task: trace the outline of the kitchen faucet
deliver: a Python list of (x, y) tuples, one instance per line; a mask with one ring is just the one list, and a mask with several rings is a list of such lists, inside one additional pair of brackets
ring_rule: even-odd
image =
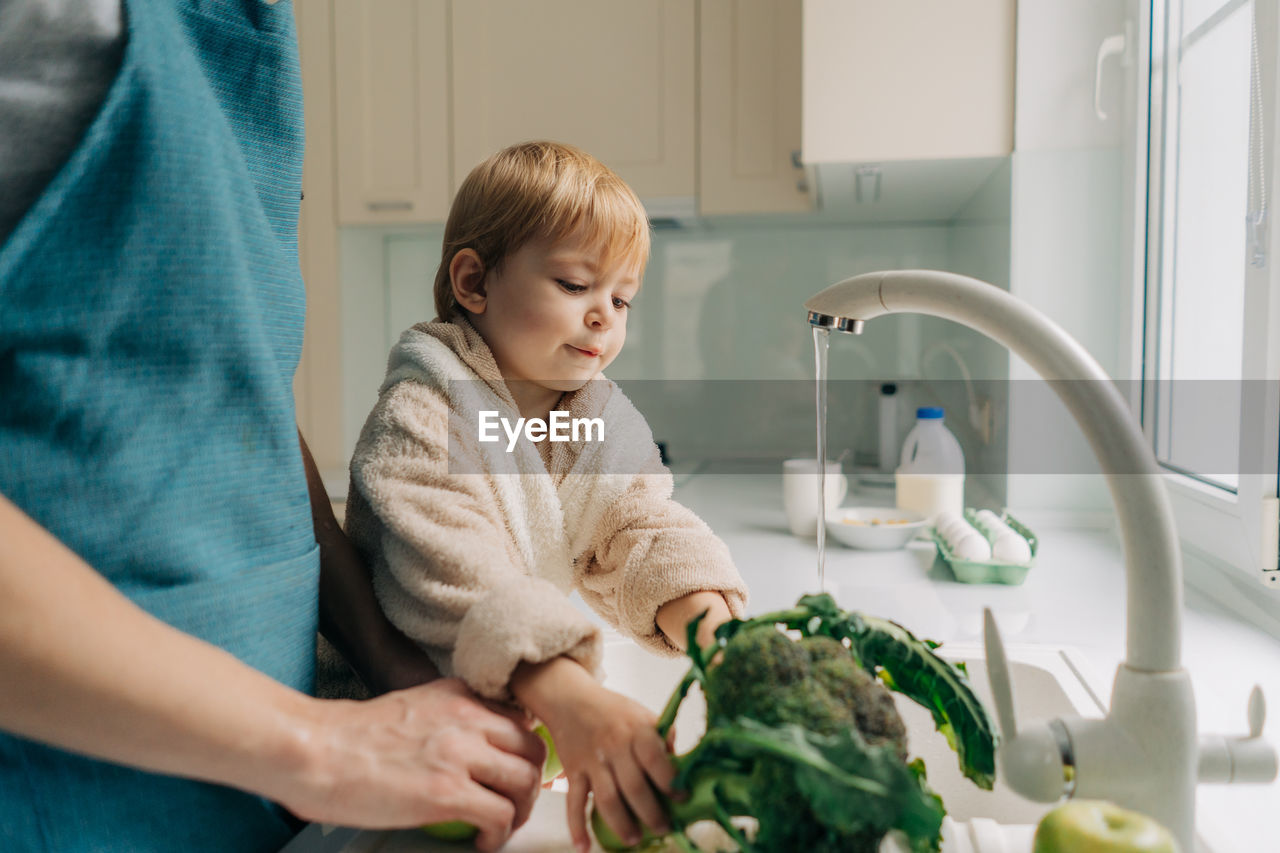
[(1171, 830), (1186, 853), (1194, 851), (1196, 782), (1271, 782), (1277, 775), (1277, 752), (1260, 737), (1265, 709), (1260, 691), (1255, 689), (1249, 708), (1250, 736), (1197, 738), (1195, 703), (1189, 676), (1181, 665), (1182, 563), (1171, 507), (1155, 456), (1107, 373), (1079, 343), (1044, 315), (991, 283), (941, 271), (907, 270), (863, 274), (834, 284), (805, 302), (811, 326), (859, 334), (867, 320), (894, 313), (920, 313), (955, 321), (987, 335), (1022, 358), (1045, 380), (1088, 380), (1051, 383), (1088, 440), (1106, 478), (1118, 519), (1126, 569), (1126, 658), (1116, 670), (1109, 712), (1104, 719), (1066, 717), (1019, 730), (1014, 718), (1007, 664), (994, 619), (986, 612), (986, 643), (988, 671), (1001, 730), (1000, 763), (1009, 787), (1027, 799), (1051, 803), (1070, 796), (1105, 799), (1152, 816)]

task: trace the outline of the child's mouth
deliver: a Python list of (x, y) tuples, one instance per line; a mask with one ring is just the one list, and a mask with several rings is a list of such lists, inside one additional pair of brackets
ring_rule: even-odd
[(595, 358), (601, 354), (601, 350), (593, 350), (580, 348), (572, 345), (568, 345), (570, 349), (586, 357)]

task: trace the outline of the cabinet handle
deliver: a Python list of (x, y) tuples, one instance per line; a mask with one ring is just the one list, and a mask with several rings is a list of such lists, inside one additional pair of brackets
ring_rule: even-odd
[(801, 158), (802, 154), (801, 150), (792, 150), (790, 156), (792, 167), (795, 169), (804, 169), (804, 164)]
[(370, 211), (398, 211), (411, 210), (413, 207), (413, 202), (405, 200), (391, 200), (387, 201), (382, 201), (368, 202), (366, 206)]
[(1105, 121), (1109, 115), (1101, 108), (1101, 98), (1103, 63), (1108, 56), (1120, 56), (1122, 67), (1128, 67), (1131, 63), (1129, 52), (1129, 46), (1133, 41), (1130, 22), (1125, 22), (1125, 33), (1110, 36), (1104, 39), (1098, 48), (1095, 65), (1094, 96), (1094, 110), (1098, 121)]

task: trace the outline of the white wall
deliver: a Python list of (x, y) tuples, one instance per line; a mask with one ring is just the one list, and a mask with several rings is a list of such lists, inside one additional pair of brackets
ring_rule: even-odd
[[(819, 216), (720, 217), (656, 231), (644, 287), (632, 311), (626, 348), (608, 372), (638, 398), (658, 438), (667, 441), (674, 459), (735, 455), (776, 458), (813, 451), (813, 342), (802, 306), (805, 299), (833, 282), (864, 272), (896, 268), (952, 269), (1008, 286), (1008, 163), (994, 174), (955, 221), (877, 227), (842, 223)], [(434, 317), (430, 289), (440, 252), (441, 227), (411, 229), (345, 228), (341, 233), (344, 389), (343, 427), (347, 458), (376, 396), (389, 348), (403, 328)], [(833, 335), (829, 358), (832, 395), (830, 453), (850, 452), (869, 465), (876, 448), (875, 391), (881, 381), (920, 377), (922, 352), (939, 339), (953, 344), (975, 379), (1002, 382), (1008, 372), (1005, 352), (964, 327), (931, 318), (898, 316), (875, 321), (862, 336)], [(958, 372), (948, 358), (932, 357), (922, 368), (931, 383), (903, 396), (900, 435), (908, 429), (915, 404), (941, 404), (958, 415), (966, 409)], [(973, 458), (972, 470), (1001, 465), (962, 418), (952, 425)], [(739, 421), (744, 429), (725, 430), (725, 418)], [(704, 408), (681, 406), (680, 401), (701, 401)], [(709, 409), (711, 397), (724, 402)]]
[[(1111, 117), (1101, 121), (1094, 112), (1095, 59), (1102, 39), (1123, 31), (1127, 4), (1108, 0), (1082, 0), (1068, 4), (1040, 1), (1019, 3), (1017, 42), (1015, 152), (1012, 159), (1011, 292), (1044, 312), (1089, 350), (1111, 376), (1132, 376), (1133, 279), (1128, 240), (1132, 166), (1125, 163), (1136, 120), (1127, 93), (1133, 84), (1132, 70), (1113, 57), (1103, 66), (1102, 107)], [(1032, 388), (1035, 373), (1016, 357), (1011, 363), (1010, 460), (1009, 504), (1021, 509), (1079, 512), (1105, 511), (1111, 503), (1100, 475), (1016, 472), (1032, 466), (1042, 448), (1068, 448), (1067, 455), (1093, 458), (1077, 428), (1062, 405), (1046, 414), (1044, 389)]]

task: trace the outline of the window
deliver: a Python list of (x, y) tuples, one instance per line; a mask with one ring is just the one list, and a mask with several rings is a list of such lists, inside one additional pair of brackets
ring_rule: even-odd
[(1169, 473), (1169, 489), (1185, 545), (1200, 555), (1276, 582), (1276, 532), (1277, 445), (1280, 404), (1274, 392), (1280, 336), (1277, 258), (1273, 256), (1269, 203), (1274, 168), (1276, 19), (1271, 1), (1267, 0), (1197, 0), (1154, 0), (1145, 29), (1150, 35), (1147, 237), (1142, 419), (1159, 461)]

